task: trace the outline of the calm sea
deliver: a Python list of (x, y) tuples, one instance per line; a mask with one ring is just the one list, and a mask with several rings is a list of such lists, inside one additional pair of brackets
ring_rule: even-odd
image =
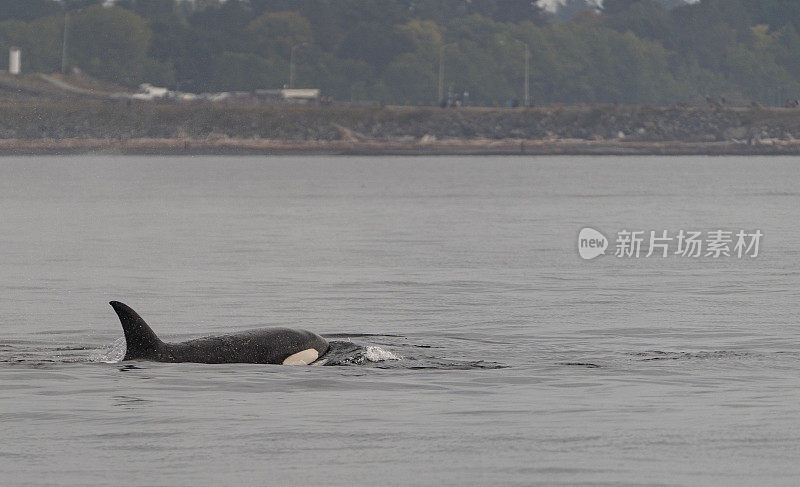
[[(0, 157), (0, 484), (25, 486), (190, 485), (509, 485), (796, 485), (800, 476), (800, 162), (797, 158), (431, 157), (79, 157)], [(174, 341), (265, 326), (285, 326), (310, 329), (339, 343), (331, 366), (198, 365), (118, 362), (124, 350), (121, 327), (108, 301), (114, 299), (136, 308), (164, 340)], [(614, 240), (620, 231), (761, 230), (759, 257), (614, 257)], [(578, 256), (577, 235), (584, 226), (601, 231), (612, 241), (606, 255), (587, 262)]]

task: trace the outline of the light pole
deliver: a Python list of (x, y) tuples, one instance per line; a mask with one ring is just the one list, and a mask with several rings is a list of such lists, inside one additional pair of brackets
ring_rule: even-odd
[[(527, 107), (531, 107), (530, 78), (531, 56), (530, 47), (528, 43), (517, 39), (516, 42), (524, 46), (524, 97), (523, 106)], [(500, 40), (499, 43), (504, 46), (506, 45), (506, 41)]]
[(289, 85), (289, 89), (293, 88), (294, 84), (295, 74), (295, 53), (298, 48), (307, 46), (309, 43), (303, 42), (304, 43), (293, 45), (290, 54), (290, 62)]

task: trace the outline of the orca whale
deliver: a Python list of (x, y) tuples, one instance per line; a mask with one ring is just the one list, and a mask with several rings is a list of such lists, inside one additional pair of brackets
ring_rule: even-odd
[(281, 364), (288, 365), (306, 365), (315, 361), (329, 350), (329, 344), (325, 339), (309, 331), (284, 328), (266, 328), (240, 332), (233, 334), (200, 338), (178, 343), (165, 343), (160, 340), (145, 321), (131, 308), (119, 301), (111, 301), (110, 304), (118, 315), (125, 335), (127, 349), (123, 360), (145, 360), (176, 363), (185, 362), (214, 364), (231, 363)]

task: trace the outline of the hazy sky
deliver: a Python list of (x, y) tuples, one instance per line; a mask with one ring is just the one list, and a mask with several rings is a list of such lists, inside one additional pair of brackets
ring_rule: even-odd
[[(555, 11), (559, 4), (563, 4), (565, 0), (539, 0), (539, 5), (545, 8), (550, 11)], [(601, 6), (602, 4), (602, 0), (591, 0)]]
[[(555, 11), (557, 6), (561, 4), (565, 3), (565, 0), (539, 0), (539, 5), (544, 7), (550, 11)], [(602, 5), (603, 0), (587, 0), (591, 3), (595, 3), (599, 6), (603, 6)], [(686, 0), (686, 3), (694, 3), (700, 0)]]

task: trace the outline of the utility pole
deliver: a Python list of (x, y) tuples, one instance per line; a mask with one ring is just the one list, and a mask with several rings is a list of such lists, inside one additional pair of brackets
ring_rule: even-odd
[(455, 45), (458, 43), (449, 43), (440, 46), (439, 68), (438, 87), (438, 96), (437, 103), (441, 103), (444, 99), (444, 74), (445, 70), (444, 65), (444, 54), (445, 48), (449, 46)]
[(531, 55), (529, 45), (526, 43), (524, 43), (525, 47), (525, 75), (524, 98), (524, 107), (531, 107), (530, 90), (530, 61)]
[(61, 70), (62, 74), (66, 74), (67, 68), (67, 47), (68, 33), (69, 13), (65, 8), (64, 19), (63, 42), (62, 40)]
[(296, 67), (295, 66), (295, 53), (298, 48), (307, 46), (309, 44), (304, 42), (303, 43), (294, 45), (292, 46), (290, 54), (290, 65), (289, 84), (288, 86), (290, 90), (294, 87), (295, 71)]
[(443, 95), (444, 72), (444, 53), (445, 45), (440, 46), (439, 70), (438, 83), (438, 93), (437, 104), (440, 104), (442, 102), (444, 94)]

